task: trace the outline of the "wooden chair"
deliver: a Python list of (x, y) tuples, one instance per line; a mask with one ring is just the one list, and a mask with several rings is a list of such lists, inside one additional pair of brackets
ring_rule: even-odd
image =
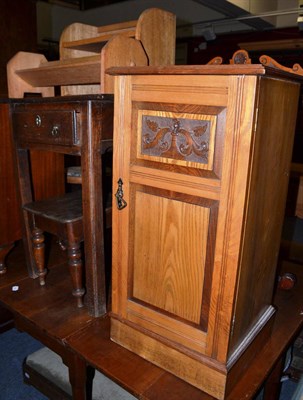
[(83, 307), (83, 297), (85, 292), (83, 282), (83, 266), (81, 252), (81, 243), (84, 239), (83, 230), (83, 224), (82, 201), (81, 191), (77, 191), (68, 193), (63, 196), (32, 202), (24, 205), (22, 209), (27, 212), (32, 234), (33, 253), (38, 271), (40, 285), (45, 285), (45, 276), (47, 272), (45, 265), (45, 253), (44, 236), (43, 232), (46, 231), (58, 237), (62, 248), (67, 249), (68, 261), (73, 287), (73, 294), (76, 298), (78, 307)]

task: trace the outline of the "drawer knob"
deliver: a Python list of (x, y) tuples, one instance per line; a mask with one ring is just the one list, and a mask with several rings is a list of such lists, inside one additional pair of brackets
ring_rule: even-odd
[(41, 115), (36, 115), (35, 119), (35, 123), (37, 127), (40, 127), (42, 122), (42, 120), (40, 116)]
[(51, 135), (54, 137), (58, 137), (60, 134), (60, 130), (58, 125), (54, 125), (51, 131)]

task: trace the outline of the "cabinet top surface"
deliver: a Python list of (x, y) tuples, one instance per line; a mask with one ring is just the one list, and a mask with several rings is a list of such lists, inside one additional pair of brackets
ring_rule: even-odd
[(114, 67), (107, 69), (106, 73), (113, 75), (249, 75), (268, 76), (288, 78), (302, 81), (303, 77), (293, 72), (277, 69), (279, 68), (268, 67), (261, 64), (227, 64), (225, 65), (182, 65), (149, 67), (141, 67), (137, 66), (133, 67)]

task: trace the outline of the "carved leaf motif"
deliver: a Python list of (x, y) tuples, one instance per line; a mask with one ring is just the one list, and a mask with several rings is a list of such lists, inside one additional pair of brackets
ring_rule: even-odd
[(153, 131), (153, 132), (157, 132), (158, 128), (159, 128), (158, 124), (154, 121), (151, 121), (149, 118), (148, 120), (147, 118), (146, 123), (149, 129)]
[(194, 127), (193, 130), (195, 136), (199, 137), (203, 135), (206, 131), (207, 129), (207, 125), (205, 124), (206, 125)]
[(153, 139), (149, 134), (144, 134), (143, 137), (143, 142), (144, 148), (150, 148), (156, 146), (158, 143), (160, 146), (160, 148), (167, 149), (168, 145), (163, 139), (166, 133), (170, 131), (170, 129), (168, 128), (162, 128), (157, 132), (155, 129), (156, 134)]

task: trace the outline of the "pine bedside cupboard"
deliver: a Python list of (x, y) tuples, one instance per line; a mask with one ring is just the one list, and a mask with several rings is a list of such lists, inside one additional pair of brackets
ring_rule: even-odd
[(113, 201), (113, 239), (111, 339), (213, 396), (223, 400), (269, 334), (275, 312), (272, 301), (279, 245), (284, 212), (300, 85), (298, 78), (294, 73), (265, 66), (261, 64), (110, 68), (109, 73), (116, 75), (115, 86)]

